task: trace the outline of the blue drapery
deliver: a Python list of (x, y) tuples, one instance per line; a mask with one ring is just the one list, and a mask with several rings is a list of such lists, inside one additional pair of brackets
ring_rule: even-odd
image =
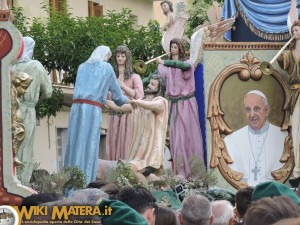
[[(288, 38), (287, 16), (290, 9), (291, 1), (289, 0), (224, 0), (223, 13), (224, 20), (225, 19), (235, 16), (239, 13), (241, 17), (242, 16), (246, 23), (255, 34), (266, 39), (271, 40), (284, 40)], [(231, 31), (228, 31), (224, 36), (226, 40), (231, 40)], [(300, 4), (300, 0), (297, 0), (297, 8)]]
[(198, 107), (199, 119), (202, 136), (204, 149), (204, 159), (206, 167), (207, 165), (207, 156), (206, 137), (206, 119), (205, 106), (204, 87), (204, 81), (203, 66), (200, 62), (195, 69), (194, 76), (195, 74), (195, 89), (196, 87), (195, 96), (197, 101)]

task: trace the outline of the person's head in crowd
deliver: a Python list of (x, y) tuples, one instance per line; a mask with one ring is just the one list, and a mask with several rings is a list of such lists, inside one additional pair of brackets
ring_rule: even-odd
[(181, 212), (181, 207), (180, 209), (176, 210), (176, 214), (179, 224), (179, 225), (183, 225), (183, 222)]
[(217, 200), (219, 201), (214, 201), (211, 203), (212, 207), (212, 211), (214, 219), (213, 221), (213, 225), (233, 225), (234, 223), (234, 213), (232, 204), (229, 201), (225, 200)]
[(59, 194), (55, 193), (41, 193), (37, 194), (33, 194), (24, 198), (20, 206), (21, 207), (25, 206), (28, 210), (30, 207), (31, 206), (37, 206), (43, 203), (51, 202), (56, 201), (62, 198), (61, 197)]
[(252, 201), (255, 201), (265, 197), (269, 197), (280, 196), (284, 195), (287, 196), (299, 206), (300, 206), (300, 199), (294, 191), (292, 190), (287, 186), (281, 183), (274, 181), (269, 181), (261, 183), (257, 185), (256, 185), (252, 193)]
[(162, 206), (158, 206), (156, 217), (155, 225), (177, 225), (179, 224), (176, 213), (174, 210), (174, 209), (168, 207)]
[(287, 219), (283, 219), (271, 225), (300, 225), (300, 218), (291, 218)]
[(102, 199), (102, 200), (99, 206), (100, 212), (104, 212), (110, 207), (111, 209), (111, 213), (107, 215), (104, 213), (100, 216), (101, 222), (101, 224), (106, 225), (146, 225), (148, 224), (145, 218), (135, 210), (130, 207), (125, 203), (118, 200), (114, 200)]
[(236, 209), (237, 215), (235, 215), (239, 218), (240, 222), (244, 217), (248, 208), (249, 208), (251, 203), (252, 193), (254, 189), (253, 187), (249, 186), (248, 187), (240, 188), (237, 192), (235, 197)]
[(143, 215), (146, 220), (147, 220), (149, 225), (154, 225), (155, 223), (155, 216), (157, 212), (157, 208), (156, 201), (155, 197), (152, 195), (150, 191), (143, 187), (124, 187), (119, 193), (117, 196), (117, 199), (125, 203), (142, 215)]
[(119, 189), (117, 185), (113, 183), (109, 183), (100, 188), (103, 191), (108, 194), (110, 199), (115, 198), (116, 198), (116, 197), (118, 194), (120, 190)]
[(244, 107), (246, 115), (247, 122), (250, 127), (254, 130), (257, 130), (262, 128), (265, 124), (267, 120), (267, 117), (269, 113), (269, 107), (267, 99), (265, 95), (260, 91), (256, 90), (252, 90), (245, 95), (244, 100)]
[(80, 205), (93, 206), (98, 205), (99, 201), (104, 198), (108, 198), (110, 196), (103, 191), (97, 188), (87, 188), (89, 189), (84, 189), (78, 190), (72, 193), (71, 196), (65, 199), (64, 199), (47, 204), (51, 206), (57, 205), (60, 206), (66, 205), (64, 206), (73, 206)]
[(181, 210), (180, 211), (179, 218), (180, 222), (184, 225), (211, 225), (213, 222), (212, 207), (210, 201), (205, 197), (201, 195), (198, 195), (194, 196), (190, 196), (184, 199)]
[(102, 180), (96, 180), (91, 182), (85, 187), (88, 188), (97, 188), (99, 189), (108, 184), (109, 182)]
[(261, 199), (251, 203), (251, 205), (246, 214), (244, 218), (244, 225), (256, 225), (260, 224), (267, 225), (271, 225), (276, 222), (282, 219), (289, 218), (293, 218), (300, 217), (300, 209), (289, 197), (285, 196), (277, 196), (272, 198), (270, 197), (265, 197)]
[[(107, 194), (101, 190), (97, 188), (87, 188), (89, 189), (84, 189), (78, 190), (72, 193), (70, 197), (56, 201), (40, 204), (43, 206), (47, 206), (48, 208), (48, 214), (46, 215), (37, 215), (32, 217), (31, 220), (41, 221), (42, 220), (51, 220), (53, 207), (54, 206), (60, 207), (65, 206), (69, 209), (69, 207), (76, 206), (98, 206), (100, 201), (104, 198), (108, 198)], [(96, 221), (99, 220), (100, 222), (99, 215), (84, 215), (70, 214), (68, 217), (69, 220), (77, 221), (77, 223), (82, 223), (86, 220), (92, 220)]]

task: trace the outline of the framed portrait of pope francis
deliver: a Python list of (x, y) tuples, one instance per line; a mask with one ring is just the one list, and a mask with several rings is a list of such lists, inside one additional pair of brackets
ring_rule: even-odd
[(240, 63), (229, 65), (220, 72), (210, 87), (208, 100), (207, 117), (210, 123), (212, 135), (212, 144), (210, 164), (211, 168), (218, 168), (223, 177), (234, 187), (238, 188), (250, 185), (253, 186), (265, 181), (274, 180), (281, 182), (285, 182), (292, 172), (294, 165), (294, 160), (289, 121), (289, 113), (287, 108), (288, 102), (289, 88), (286, 80), (284, 76), (280, 71), (274, 70), (270, 76), (264, 75), (259, 68), (260, 64), (260, 60), (255, 57), (252, 52), (247, 52), (240, 61)]

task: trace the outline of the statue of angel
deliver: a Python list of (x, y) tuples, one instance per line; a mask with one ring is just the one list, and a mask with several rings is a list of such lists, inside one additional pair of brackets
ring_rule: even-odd
[(285, 70), (288, 76), (288, 82), (290, 86), (289, 100), (289, 104), (288, 108), (291, 116), (290, 118), (292, 126), (292, 139), (294, 154), (295, 166), (293, 172), (293, 179), (296, 179), (300, 177), (300, 129), (299, 131), (300, 123), (300, 109), (300, 77), (297, 68), (299, 68), (300, 44), (300, 20), (297, 19), (299, 14), (296, 0), (291, 0), (291, 5), (290, 10), (288, 14), (287, 25), (292, 36), (291, 42), (288, 47), (289, 49), (285, 51), (281, 51), (277, 59), (279, 66), (284, 70)]
[(201, 61), (202, 61), (202, 50), (201, 52), (202, 46), (204, 41), (209, 42), (213, 42), (217, 41), (217, 39), (222, 37), (224, 33), (231, 29), (235, 21), (234, 17), (227, 19), (214, 24), (209, 25), (201, 28), (194, 32), (192, 36), (191, 35), (190, 52), (190, 58), (194, 60), (196, 64)]
[(160, 31), (161, 33), (162, 31), (162, 33), (172, 25), (174, 21), (173, 18), (173, 4), (172, 2), (168, 0), (165, 0), (160, 3), (162, 4), (160, 4), (164, 14), (166, 17), (165, 21), (162, 26), (161, 24)]
[(291, 28), (294, 22), (298, 20), (298, 11), (297, 4), (296, 0), (291, 0), (291, 5), (289, 13), (288, 12), (287, 25), (290, 33), (292, 36), (292, 32)]
[(183, 37), (184, 31), (184, 25), (189, 18), (189, 14), (186, 9), (186, 5), (184, 1), (185, 0), (177, 0), (173, 8), (173, 3), (168, 0), (164, 0), (161, 4), (161, 6), (166, 16), (166, 21), (161, 27), (161, 29), (162, 33), (165, 29), (166, 30), (163, 35), (161, 43), (165, 52), (169, 52), (170, 42), (173, 38), (177, 38), (181, 39)]
[[(204, 41), (210, 42), (208, 41), (214, 42), (218, 40), (223, 39), (223, 34), (232, 28), (235, 21), (235, 17), (230, 18), (223, 21), (221, 17), (222, 10), (218, 3), (215, 0), (212, 5), (208, 10), (208, 16), (211, 22), (210, 25), (205, 24), (198, 27), (191, 37), (191, 40), (185, 38), (190, 45), (190, 57), (195, 63), (195, 67), (202, 59), (202, 52), (201, 50)], [(169, 23), (165, 25), (167, 29), (163, 36), (162, 41), (162, 45), (165, 52), (169, 52), (170, 45), (170, 41), (174, 38), (178, 38), (182, 39), (184, 32), (184, 25), (189, 18), (189, 14), (187, 11), (185, 2), (182, 0), (178, 0), (174, 5), (170, 4), (168, 0), (166, 0), (161, 3), (162, 8), (164, 4), (169, 4), (164, 6), (167, 13), (173, 16), (173, 20), (169, 19)], [(174, 7), (174, 12), (172, 11)]]

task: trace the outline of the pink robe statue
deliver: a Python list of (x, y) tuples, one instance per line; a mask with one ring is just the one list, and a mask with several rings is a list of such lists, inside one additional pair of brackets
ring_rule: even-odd
[[(128, 152), (129, 144), (131, 140), (131, 113), (111, 112), (108, 119), (108, 128), (106, 140), (106, 160), (120, 160), (118, 159), (127, 160), (128, 158)], [(125, 85), (136, 91), (136, 95), (135, 93), (134, 99), (138, 99), (143, 97), (144, 95), (142, 80), (138, 74), (134, 74), (128, 79), (124, 80)]]
[(192, 60), (184, 61), (190, 64), (191, 68), (187, 71), (183, 71), (178, 68), (169, 67), (162, 65), (158, 65), (158, 71), (160, 75), (166, 79), (166, 96), (169, 102), (169, 107), (170, 111), (169, 122), (170, 148), (173, 161), (175, 174), (184, 175), (182, 176), (188, 177), (190, 170), (190, 164), (192, 159), (203, 160), (203, 142), (200, 128), (197, 103), (194, 94), (195, 90), (194, 71)]

